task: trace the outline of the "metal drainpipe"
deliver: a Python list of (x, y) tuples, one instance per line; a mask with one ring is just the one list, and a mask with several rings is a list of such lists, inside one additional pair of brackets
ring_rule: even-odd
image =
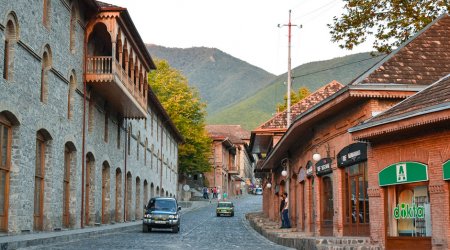
[(131, 136), (130, 132), (128, 130), (128, 123), (125, 118), (125, 128), (126, 134), (124, 142), (125, 142), (124, 153), (124, 198), (123, 203), (124, 211), (123, 220), (125, 223), (126, 219), (126, 214), (127, 210), (126, 206), (127, 196), (127, 159), (128, 141), (128, 136), (132, 137)]
[(84, 228), (84, 188), (85, 182), (84, 184), (85, 172), (85, 139), (86, 135), (85, 133), (86, 127), (85, 129), (86, 117), (86, 96), (87, 92), (86, 79), (86, 73), (87, 69), (86, 65), (87, 55), (87, 34), (85, 34), (84, 44), (84, 48), (83, 73), (83, 109), (82, 130), (82, 163), (81, 190), (81, 224), (80, 222), (81, 228)]
[(163, 195), (165, 194), (161, 195), (161, 193), (163, 188), (162, 187), (163, 170), (164, 157), (163, 150), (163, 137), (162, 139), (163, 131), (163, 124), (166, 122), (162, 122), (161, 124), (160, 135), (161, 154), (160, 177), (160, 192), (159, 196), (165, 196)]

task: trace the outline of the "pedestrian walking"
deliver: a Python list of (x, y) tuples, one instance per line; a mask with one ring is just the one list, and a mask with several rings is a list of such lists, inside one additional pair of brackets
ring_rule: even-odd
[(285, 225), (284, 221), (283, 212), (285, 205), (285, 199), (284, 192), (281, 197), (281, 200), (279, 209), (279, 213), (281, 222), (281, 227), (279, 228), (284, 228)]
[(228, 195), (226, 191), (223, 193), (223, 197), (224, 201), (227, 199)]
[(213, 192), (213, 198), (218, 198), (217, 193), (217, 187), (214, 187)]
[(203, 187), (202, 192), (203, 190), (203, 197), (204, 199), (208, 199), (208, 195), (207, 191), (208, 191), (207, 187)]
[(284, 224), (284, 227), (282, 228), (291, 228), (289, 216), (289, 207), (288, 196), (287, 192), (284, 192), (285, 202), (284, 207), (282, 212)]

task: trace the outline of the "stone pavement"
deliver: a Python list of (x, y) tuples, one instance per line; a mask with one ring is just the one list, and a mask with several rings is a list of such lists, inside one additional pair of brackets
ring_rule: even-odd
[[(60, 231), (30, 233), (14, 234), (16, 235), (8, 234), (0, 234), (0, 250), (16, 249), (26, 247), (51, 244), (67, 241), (78, 240), (93, 236), (97, 236), (122, 231), (133, 230), (142, 226), (142, 220), (112, 224), (91, 227), (80, 229), (64, 229)], [(211, 204), (209, 201), (190, 201), (182, 202), (180, 201), (178, 205), (182, 207), (181, 214), (207, 206)]]
[(297, 249), (318, 250), (380, 250), (384, 248), (371, 243), (369, 237), (314, 237), (309, 234), (302, 232), (296, 232), (296, 229), (280, 229), (280, 224), (269, 219), (261, 212), (257, 212), (253, 213), (247, 213), (246, 218), (253, 229), (271, 241), (280, 245)]

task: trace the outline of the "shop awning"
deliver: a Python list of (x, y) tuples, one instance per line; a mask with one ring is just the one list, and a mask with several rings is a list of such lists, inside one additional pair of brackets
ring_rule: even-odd
[(400, 162), (391, 165), (385, 168), (379, 172), (379, 185), (382, 186), (395, 185), (409, 183), (419, 182), (424, 181), (428, 181), (427, 165), (421, 163), (415, 162)]

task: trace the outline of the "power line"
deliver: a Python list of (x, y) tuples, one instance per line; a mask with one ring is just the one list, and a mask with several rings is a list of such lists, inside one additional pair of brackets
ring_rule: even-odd
[(347, 66), (353, 64), (369, 60), (379, 57), (383, 56), (383, 57), (387, 55), (380, 55), (378, 56), (372, 57), (356, 61), (340, 65), (333, 67), (328, 68), (319, 70), (317, 71), (312, 72), (303, 74), (301, 75), (291, 77), (293, 78), (293, 79), (310, 75), (319, 73), (333, 69), (334, 69)]

